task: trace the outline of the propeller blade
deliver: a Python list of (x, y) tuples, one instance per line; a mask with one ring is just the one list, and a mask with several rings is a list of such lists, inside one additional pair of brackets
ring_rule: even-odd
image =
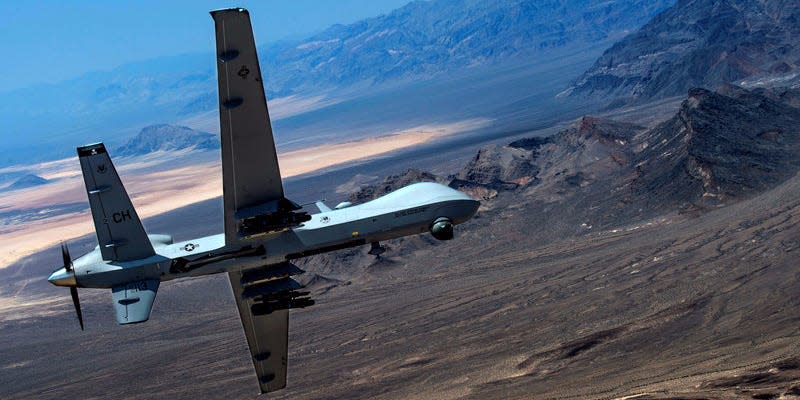
[(70, 256), (69, 251), (65, 243), (61, 242), (62, 257), (65, 269), (68, 271), (72, 271), (72, 261)]
[(70, 292), (76, 312), (77, 316), (81, 329), (82, 330), (84, 330), (84, 328), (81, 309), (79, 300), (78, 295), (77, 288), (73, 286), (70, 286)]

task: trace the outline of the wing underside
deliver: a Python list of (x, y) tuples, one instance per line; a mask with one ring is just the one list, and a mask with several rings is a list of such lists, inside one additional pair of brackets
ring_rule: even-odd
[(308, 297), (309, 293), (300, 290), (304, 287), (290, 277), (301, 274), (305, 271), (288, 262), (229, 273), (229, 279), (237, 305), (262, 393), (277, 390), (286, 386), (288, 327), (288, 310), (294, 308), (303, 308), (314, 304), (313, 300)]
[(241, 282), (242, 274), (238, 272), (230, 272), (229, 277), (236, 301), (245, 335), (247, 339), (256, 373), (262, 393), (278, 390), (286, 386), (286, 379), (288, 343), (288, 309), (277, 310), (265, 315), (255, 315), (252, 311), (253, 301), (245, 297), (244, 288)]

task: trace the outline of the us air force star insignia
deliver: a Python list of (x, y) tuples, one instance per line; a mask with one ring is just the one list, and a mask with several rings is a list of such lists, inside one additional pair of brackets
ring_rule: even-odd
[(243, 65), (239, 70), (237, 73), (237, 75), (241, 77), (243, 79), (247, 79), (248, 74), (250, 73), (249, 69), (245, 66)]
[(194, 249), (198, 246), (192, 243), (188, 243), (190, 244), (186, 244), (183, 248), (185, 251), (189, 251), (189, 252), (194, 250)]

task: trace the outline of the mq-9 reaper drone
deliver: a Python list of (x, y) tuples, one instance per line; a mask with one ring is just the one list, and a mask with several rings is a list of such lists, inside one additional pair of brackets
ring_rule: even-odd
[(435, 183), (413, 184), (366, 203), (332, 209), (318, 201), (319, 214), (309, 214), (284, 196), (283, 189), (249, 14), (246, 9), (236, 8), (210, 12), (215, 22), (223, 182), (224, 233), (176, 243), (168, 235), (147, 235), (103, 143), (77, 148), (99, 246), (90, 252), (72, 261), (66, 246), (62, 244), (63, 267), (53, 272), (48, 281), (55, 285), (69, 287), (81, 329), (83, 322), (76, 288), (111, 288), (118, 324), (140, 323), (147, 320), (160, 282), (181, 278), (227, 272), (232, 287), (262, 393), (280, 389), (286, 386), (288, 326), (288, 309), (310, 306), (314, 303), (293, 276), (303, 273), (291, 260), (334, 250), (369, 244), (376, 253), (380, 252), (379, 241), (430, 231), (439, 240), (453, 239), (453, 226), (471, 219), (480, 203), (457, 190)]

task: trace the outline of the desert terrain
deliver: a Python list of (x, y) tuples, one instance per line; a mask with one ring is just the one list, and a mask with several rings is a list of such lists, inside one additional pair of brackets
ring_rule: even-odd
[[(794, 173), (753, 193), (727, 193), (727, 198), (703, 196), (710, 188), (687, 181), (680, 198), (652, 200), (659, 193), (636, 188), (670, 174), (669, 169), (636, 168), (646, 158), (669, 150), (630, 150), (640, 141), (655, 141), (677, 122), (696, 128), (751, 104), (757, 114), (781, 105), (747, 93), (694, 92), (669, 119), (650, 127), (586, 117), (548, 139), (535, 137), (485, 148), (449, 173), (434, 175), (413, 170), (381, 179), (358, 177), (353, 171), (371, 171), (384, 176), (399, 169), (392, 155), (343, 169), (302, 176), (287, 182), (287, 193), (312, 195), (310, 189), (332, 192), (350, 188), (350, 200), (361, 201), (415, 180), (447, 181), (484, 201), (475, 219), (458, 227), (456, 240), (439, 243), (427, 234), (389, 242), (387, 253), (379, 259), (358, 248), (302, 260), (303, 278), (318, 304), (291, 314), (288, 387), (268, 398), (509, 398), (666, 399), (791, 398), (800, 392), (800, 380), (797, 252), (800, 178)], [(57, 249), (50, 249), (0, 270), (4, 299), (14, 306), (1, 308), (3, 369), (0, 382), (5, 398), (119, 397), (134, 398), (256, 397), (256, 387), (244, 339), (225, 276), (215, 276), (163, 284), (148, 324), (120, 327), (113, 322), (109, 293), (81, 289), (87, 331), (79, 331), (68, 296), (43, 280), (58, 259)], [(221, 210), (216, 198), (144, 220), (149, 232), (172, 232), (177, 239), (219, 230)], [(704, 148), (691, 141), (673, 143), (674, 164)], [(714, 163), (704, 166), (721, 189), (729, 176)], [(93, 236), (70, 242), (75, 254), (93, 247)], [(175, 223), (191, 217), (192, 225)]]
[[(455, 240), (440, 243), (427, 234), (384, 242), (388, 251), (377, 258), (365, 246), (296, 260), (315, 306), (291, 311), (287, 388), (259, 397), (251, 360), (227, 278), (219, 275), (163, 283), (147, 324), (117, 326), (109, 291), (79, 289), (86, 330), (80, 331), (67, 290), (49, 285), (45, 277), (62, 262), (56, 242), (65, 238), (74, 257), (96, 246), (75, 159), (38, 163), (34, 172), (49, 184), (0, 193), (0, 338), (0, 399), (122, 398), (141, 399), (249, 398), (374, 399), (800, 399), (800, 225), (800, 5), (780, 0), (559, 2), (438, 0), (412, 3), (384, 16), (327, 30), (305, 41), (270, 48), (279, 68), (268, 70), (269, 90), (282, 93), (274, 103), (274, 125), (287, 197), (303, 205), (318, 200), (364, 202), (416, 181), (437, 181), (462, 191), (483, 202), (475, 218), (457, 227)], [(144, 149), (139, 155), (119, 158), (117, 166), (149, 233), (169, 233), (178, 241), (223, 230), (217, 151)], [(24, 100), (10, 108), (28, 124), (72, 120), (70, 109), (97, 109), (97, 117), (58, 140), (66, 141), (102, 122), (134, 126), (155, 115), (199, 131), (204, 141), (217, 124), (213, 69), (200, 76), (132, 70), (119, 87), (86, 86), (90, 92), (112, 95), (76, 108), (62, 85), (30, 102), (38, 113), (42, 98), (51, 97), (53, 120), (28, 118)], [(43, 144), (23, 150), (40, 158), (55, 152)], [(4, 179), (21, 172), (11, 167), (0, 170)]]

